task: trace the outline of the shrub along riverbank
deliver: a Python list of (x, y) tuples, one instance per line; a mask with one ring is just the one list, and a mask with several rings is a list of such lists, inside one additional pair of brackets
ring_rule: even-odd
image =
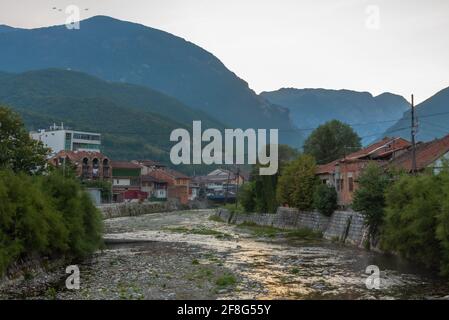
[(53, 172), (46, 176), (30, 176), (23, 173), (16, 174), (9, 170), (1, 170), (0, 175), (0, 275), (4, 274), (12, 263), (34, 257), (50, 257), (59, 256), (84, 257), (94, 251), (101, 246), (102, 219), (88, 195), (82, 188), (77, 180), (71, 177), (64, 177), (58, 172)]
[(439, 172), (434, 172), (430, 169), (417, 175), (410, 175), (403, 172), (386, 172), (379, 166), (372, 164), (366, 168), (363, 174), (358, 179), (359, 187), (355, 194), (353, 208), (365, 215), (365, 220), (370, 229), (372, 238), (380, 239), (380, 249), (397, 253), (407, 259), (418, 263), (432, 269), (439, 270), (442, 275), (449, 276), (449, 169), (447, 165)]
[(84, 257), (99, 248), (102, 243), (102, 222), (101, 215), (95, 207), (79, 181), (70, 170), (66, 170), (65, 177), (59, 170), (51, 170), (46, 166), (48, 150), (39, 142), (31, 139), (19, 116), (8, 108), (0, 106), (0, 277), (4, 275), (11, 265), (23, 261), (44, 257)]

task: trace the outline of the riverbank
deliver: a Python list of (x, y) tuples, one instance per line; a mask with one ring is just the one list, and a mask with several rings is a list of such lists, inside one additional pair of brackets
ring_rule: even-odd
[(288, 230), (295, 230), (307, 229), (316, 232), (322, 233), (324, 239), (346, 243), (362, 248), (365, 247), (365, 244), (368, 239), (368, 230), (365, 225), (363, 215), (353, 211), (336, 211), (329, 217), (322, 214), (316, 211), (306, 212), (300, 212), (294, 208), (279, 207), (275, 214), (267, 213), (268, 214), (254, 213), (231, 213), (229, 210), (221, 208), (216, 210), (216, 216), (227, 222), (235, 224), (252, 223), (262, 226), (268, 226)]

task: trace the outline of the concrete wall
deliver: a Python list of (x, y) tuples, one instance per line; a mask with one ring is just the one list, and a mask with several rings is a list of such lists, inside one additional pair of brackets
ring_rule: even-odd
[(296, 209), (290, 208), (279, 207), (276, 214), (260, 214), (256, 213), (250, 214), (231, 214), (227, 209), (218, 209), (216, 214), (228, 223), (240, 224), (246, 222), (250, 222), (265, 226), (272, 226), (277, 228), (294, 230), (306, 228), (316, 231), (322, 232), (325, 239), (336, 240), (362, 247), (367, 236), (367, 230), (364, 223), (364, 219), (362, 215), (356, 212), (350, 211), (335, 211), (330, 218), (317, 212), (300, 212)]
[(104, 218), (106, 219), (118, 217), (135, 216), (152, 213), (172, 211), (177, 209), (176, 206), (171, 203), (167, 202), (146, 202), (140, 203), (118, 203), (101, 205), (97, 207), (103, 215)]

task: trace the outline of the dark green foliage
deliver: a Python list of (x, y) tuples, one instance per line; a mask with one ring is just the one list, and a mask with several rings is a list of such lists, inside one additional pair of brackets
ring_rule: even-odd
[(332, 120), (320, 126), (312, 132), (312, 133), (306, 140), (304, 144), (304, 153), (314, 156), (318, 164), (323, 164), (328, 163), (343, 157), (347, 154), (359, 150), (361, 147), (361, 142), (360, 138), (349, 125), (343, 123), (337, 120)]
[(245, 212), (254, 212), (255, 210), (255, 203), (254, 184), (253, 182), (249, 182), (242, 185), (239, 191), (238, 197), (238, 201), (242, 206), (244, 208)]
[(441, 206), (440, 211), (437, 216), (437, 220), (436, 237), (440, 241), (441, 251), (441, 258), (440, 267), (441, 273), (445, 275), (449, 275), (449, 173), (448, 168), (441, 173), (441, 179), (442, 183), (441, 188)]
[(370, 236), (375, 236), (383, 221), (384, 216), (385, 198), (385, 193), (387, 189), (391, 184), (394, 176), (390, 173), (386, 173), (383, 168), (374, 163), (370, 163), (364, 170), (357, 180), (358, 187), (354, 194), (353, 203), (352, 205), (353, 209), (361, 213), (365, 216), (365, 221), (369, 228)]
[(286, 204), (292, 207), (296, 207), (300, 210), (309, 210), (313, 208), (313, 194), (318, 181), (315, 175), (315, 161), (313, 157), (309, 155), (302, 155), (297, 159), (288, 164), (282, 172), (277, 185), (277, 200), (282, 205)]
[(269, 176), (260, 176), (259, 173), (260, 165), (258, 164), (253, 166), (251, 175), (252, 179), (251, 183), (246, 185), (240, 193), (239, 200), (246, 212), (261, 212), (272, 213), (276, 212), (279, 202), (277, 198), (276, 191), (279, 177), (283, 169), (293, 160), (298, 157), (299, 152), (295, 149), (286, 145), (278, 145), (278, 171), (276, 174)]
[(46, 162), (46, 157), (48, 150), (39, 142), (32, 140), (23, 126), (22, 120), (20, 118), (16, 113), (5, 107), (0, 106), (0, 169), (10, 169), (17, 172), (37, 173), (43, 170)]
[(253, 179), (254, 179), (255, 206), (255, 211), (262, 213), (272, 213), (276, 212), (277, 206), (276, 193), (277, 175), (255, 175)]
[(77, 180), (67, 177), (63, 178), (59, 172), (53, 172), (46, 176), (30, 176), (23, 173), (14, 173), (10, 170), (1, 170), (0, 175), (0, 274), (2, 274), (11, 263), (19, 259), (37, 255), (45, 255), (64, 254), (74, 256), (84, 256), (96, 250), (101, 244), (101, 217), (88, 195), (83, 190)]
[(314, 197), (314, 207), (321, 213), (329, 217), (337, 208), (337, 199), (338, 197), (336, 192), (335, 187), (324, 184), (318, 184), (315, 190)]
[(401, 177), (388, 191), (386, 195), (386, 214), (385, 225), (383, 229), (382, 244), (385, 249), (391, 250), (399, 253), (406, 258), (423, 264), (429, 267), (438, 267), (441, 257), (442, 249), (436, 236), (436, 232), (438, 221), (437, 217), (441, 215), (442, 195), (443, 191), (441, 178), (430, 175), (417, 176), (419, 177), (407, 176)]
[(69, 234), (69, 245), (71, 252), (78, 256), (85, 256), (100, 246), (101, 242), (101, 234), (102, 230), (101, 217), (91, 200), (89, 196), (81, 187), (78, 181), (74, 179), (69, 179), (64, 176), (58, 171), (50, 175), (45, 177), (43, 183), (43, 187), (52, 198), (54, 207), (63, 215)]

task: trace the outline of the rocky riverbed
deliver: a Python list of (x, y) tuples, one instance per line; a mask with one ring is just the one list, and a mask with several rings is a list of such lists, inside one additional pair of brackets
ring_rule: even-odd
[[(0, 298), (59, 299), (367, 299), (436, 299), (447, 298), (449, 294), (449, 283), (397, 258), (323, 240), (316, 234), (305, 231), (284, 231), (251, 225), (230, 225), (216, 218), (211, 210), (156, 213), (141, 216), (110, 219), (105, 221), (105, 249), (94, 254), (90, 259), (79, 262), (80, 276), (80, 290), (68, 290), (65, 286), (65, 267), (17, 280), (0, 289)], [(368, 289), (366, 285), (366, 267), (374, 265), (380, 269), (380, 289)]]

